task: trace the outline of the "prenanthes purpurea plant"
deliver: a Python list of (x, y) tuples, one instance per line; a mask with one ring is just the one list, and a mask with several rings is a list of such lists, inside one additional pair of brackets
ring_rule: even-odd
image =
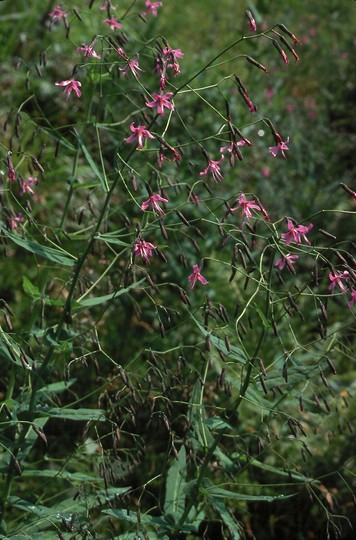
[[(197, 66), (180, 47), (178, 34), (167, 37), (159, 32), (167, 2), (109, 1), (65, 2), (38, 13), (31, 23), (41, 34), (41, 48), (19, 46), (19, 67), (12, 75), (16, 88), (24, 82), (24, 90), (11, 96), (11, 106), (4, 113), (4, 136), (2, 140), (1, 233), (3, 268), (12, 273), (2, 299), (0, 354), (2, 359), (0, 407), (1, 538), (247, 538), (254, 534), (254, 514), (269, 505), (276, 518), (297, 504), (312, 501), (329, 537), (336, 537), (351, 524), (347, 514), (336, 509), (353, 493), (348, 452), (325, 473), (317, 473), (326, 439), (331, 446), (337, 432), (351, 445), (346, 432), (352, 428), (348, 403), (351, 397), (343, 377), (352, 349), (356, 279), (351, 238), (335, 236), (333, 218), (352, 221), (356, 194), (345, 182), (340, 185), (340, 206), (302, 214), (284, 204), (277, 178), (269, 180), (275, 195), (266, 202), (263, 183), (249, 182), (254, 170), (273, 161), (288, 162), (293, 152), (293, 133), (282, 134), (282, 127), (264, 114), (264, 102), (257, 102), (248, 76), (258, 74), (260, 86), (274, 79), (269, 62), (299, 62), (300, 40), (281, 22), (267, 28), (250, 9), (243, 13), (240, 34)], [(268, 133), (269, 141), (261, 150), (260, 131)], [(340, 495), (331, 486), (336, 480), (344, 488)]]

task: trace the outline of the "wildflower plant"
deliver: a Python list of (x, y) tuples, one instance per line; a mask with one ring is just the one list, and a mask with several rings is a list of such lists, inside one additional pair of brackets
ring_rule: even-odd
[[(64, 2), (38, 16), (46, 47), (26, 57), (26, 96), (7, 111), (5, 138), (1, 148), (4, 171), (1, 184), (3, 267), (18, 259), (20, 272), (1, 301), (3, 317), (0, 340), (2, 378), (0, 403), (1, 537), (75, 534), (80, 538), (174, 538), (213, 537), (212, 529), (217, 522), (223, 535), (233, 538), (247, 537), (254, 508), (273, 502), (278, 509), (310, 496), (325, 517), (327, 531), (349, 526), (348, 516), (338, 516), (329, 500), (338, 499), (313, 463), (323, 459), (322, 449), (325, 438), (334, 439), (337, 426), (344, 434), (350, 423), (345, 405), (350, 397), (339, 376), (351, 356), (351, 326), (354, 321), (355, 269), (349, 238), (339, 239), (323, 223), (324, 214), (352, 219), (353, 190), (343, 183), (341, 207), (299, 215), (279, 202), (278, 179), (270, 179), (276, 196), (266, 204), (262, 185), (239, 179), (239, 167), (246, 161), (250, 175), (257, 164), (254, 152), (259, 128), (268, 131), (270, 142), (256, 152), (262, 169), (273, 159), (285, 163), (293, 153), (293, 138), (263, 114), (264, 104), (252, 102), (247, 88), (250, 70), (259, 74), (261, 86), (274, 71), (253, 57), (253, 48), (263, 41), (263, 61), (289, 63), (289, 56), (299, 61), (299, 39), (282, 23), (263, 28), (250, 9), (242, 15), (244, 31), (231, 43), (227, 43), (197, 68), (185, 67), (189, 52), (180, 48), (177, 36), (162, 37), (158, 30), (166, 2), (86, 2)], [(326, 473), (349, 487), (350, 475), (346, 458)], [(191, 122), (196, 110), (203, 109), (204, 124)], [(231, 71), (221, 76), (220, 67), (226, 60)], [(215, 82), (203, 82), (215, 72)]]

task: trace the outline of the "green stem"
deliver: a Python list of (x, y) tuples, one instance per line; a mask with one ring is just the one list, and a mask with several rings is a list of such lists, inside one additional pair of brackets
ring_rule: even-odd
[[(191, 510), (196, 503), (199, 494), (199, 490), (202, 484), (211, 459), (217, 447), (226, 433), (228, 432), (228, 429), (224, 429), (219, 432), (208, 451), (200, 468), (198, 477), (188, 502), (185, 507), (184, 511), (176, 527), (172, 537), (173, 538), (177, 537)], [(229, 408), (229, 412), (236, 414), (237, 411), (246, 393), (250, 383), (251, 376), (255, 361), (263, 344), (266, 334), (266, 328), (264, 325), (261, 334), (252, 356), (249, 360), (245, 377), (238, 397)], [(265, 306), (265, 315), (267, 319), (270, 308), (270, 287), (272, 275), (273, 263), (273, 256), (271, 258), (268, 283)]]

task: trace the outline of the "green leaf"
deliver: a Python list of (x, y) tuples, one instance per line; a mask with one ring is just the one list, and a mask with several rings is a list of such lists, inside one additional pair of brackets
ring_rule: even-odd
[[(15, 496), (10, 496), (8, 499), (9, 506), (17, 508), (25, 512), (34, 514), (39, 517), (43, 518), (48, 517), (54, 517), (56, 513), (55, 510), (42, 505), (31, 503), (20, 498)], [(62, 518), (58, 516), (57, 521), (58, 521)]]
[[(112, 509), (108, 509), (103, 511), (104, 514), (109, 515), (116, 518), (120, 521), (124, 521), (135, 524), (138, 524), (138, 517), (136, 512), (132, 512), (125, 510), (118, 509), (116, 510)], [(147, 514), (140, 514), (140, 523), (147, 525), (153, 525), (161, 527), (163, 529), (169, 528), (169, 525), (163, 517), (159, 517), (151, 516)]]
[(0, 224), (0, 229), (2, 233), (9, 238), (16, 244), (26, 250), (38, 256), (64, 266), (73, 266), (76, 262), (76, 257), (71, 258), (64, 254), (65, 252), (61, 250), (45, 246), (36, 242), (37, 241), (22, 238), (16, 234), (14, 234), (7, 230), (4, 226)]
[(66, 419), (76, 421), (105, 421), (106, 419), (104, 412), (100, 410), (96, 409), (89, 409), (81, 408), (77, 409), (61, 408), (48, 408), (43, 406), (36, 408), (36, 413), (40, 413), (44, 416), (51, 418), (55, 418)]
[(304, 476), (300, 473), (291, 471), (287, 471), (283, 469), (270, 465), (263, 463), (256, 459), (250, 459), (245, 455), (234, 454), (230, 457), (237, 459), (241, 462), (248, 462), (249, 465), (286, 478), (290, 480), (295, 480), (301, 482), (309, 482), (307, 483), (313, 482), (317, 483), (318, 481), (312, 478)]
[(41, 296), (40, 289), (39, 291), (38, 287), (34, 286), (29, 279), (25, 276), (23, 276), (23, 288), (25, 293), (32, 298), (40, 298)]
[(239, 500), (243, 501), (256, 502), (272, 502), (276, 500), (280, 500), (293, 497), (297, 495), (297, 493), (285, 495), (284, 494), (278, 495), (251, 495), (234, 492), (222, 488), (218, 488), (214, 487), (202, 488), (203, 493), (210, 498), (217, 498)]
[(204, 423), (209, 429), (218, 431), (220, 430), (224, 430), (226, 429), (231, 431), (232, 427), (228, 422), (224, 420), (220, 417), (212, 417), (205, 420), (204, 419)]
[(88, 150), (83, 141), (76, 130), (74, 130), (74, 132), (78, 141), (82, 151), (90, 167), (96, 176), (100, 181), (103, 190), (106, 194), (109, 190), (109, 188), (106, 177), (101, 174), (97, 166)]
[(202, 386), (200, 381), (198, 378), (193, 389), (191, 397), (189, 401), (188, 415), (188, 419), (192, 427), (194, 436), (188, 435), (195, 447), (199, 446), (205, 448), (210, 446), (213, 442), (213, 438), (209, 430), (205, 424), (205, 408), (201, 400), (202, 390)]
[(229, 528), (230, 533), (233, 540), (240, 540), (241, 537), (238, 531), (239, 525), (238, 523), (228, 510), (224, 502), (220, 499), (215, 498), (211, 498), (210, 501), (212, 505), (222, 518), (222, 522)]
[(75, 472), (71, 473), (63, 470), (55, 470), (51, 469), (39, 470), (33, 470), (25, 469), (22, 474), (22, 477), (30, 477), (55, 478), (61, 480), (66, 480), (73, 483), (80, 482), (78, 483), (87, 482), (91, 482), (96, 484), (103, 483), (103, 479), (99, 476), (94, 476), (86, 474)]
[(117, 298), (123, 294), (127, 293), (130, 289), (134, 289), (138, 287), (141, 283), (145, 281), (144, 278), (132, 284), (125, 288), (120, 289), (116, 292), (101, 296), (97, 297), (87, 298), (83, 300), (77, 302), (77, 305), (73, 308), (76, 310), (85, 307), (91, 307), (105, 303), (109, 301)]
[(268, 321), (263, 312), (257, 305), (254, 305), (254, 309), (255, 309), (264, 327), (267, 329), (271, 328), (271, 323)]
[(106, 234), (98, 234), (95, 236), (95, 240), (99, 241), (103, 241), (110, 244), (121, 245), (119, 246), (127, 247), (131, 246), (131, 244), (123, 241), (116, 237), (117, 233), (108, 233)]
[(184, 489), (185, 485), (187, 467), (185, 446), (182, 446), (178, 454), (178, 460), (175, 460), (168, 471), (166, 485), (166, 491), (164, 509), (164, 513), (167, 515), (172, 515), (176, 523), (177, 523), (184, 511), (186, 494)]

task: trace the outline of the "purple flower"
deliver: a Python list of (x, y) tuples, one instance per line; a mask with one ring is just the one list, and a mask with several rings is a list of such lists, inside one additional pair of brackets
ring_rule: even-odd
[[(253, 217), (252, 213), (251, 213), (250, 209), (255, 209), (259, 211), (261, 211), (261, 209), (259, 205), (255, 204), (255, 200), (247, 201), (245, 195), (241, 194), (237, 200), (238, 203), (242, 210), (244, 216), (247, 218)], [(239, 207), (235, 207), (230, 209), (230, 211), (236, 211)]]
[(157, 247), (151, 243), (145, 241), (141, 239), (138, 239), (135, 244), (133, 248), (133, 252), (135, 256), (140, 256), (145, 264), (148, 263), (149, 265), (149, 260), (153, 255), (153, 251), (158, 248)]
[(284, 159), (288, 159), (287, 158), (285, 154), (284, 151), (289, 149), (287, 145), (289, 141), (289, 136), (286, 141), (282, 141), (282, 140), (281, 136), (277, 133), (275, 133), (276, 142), (277, 142), (276, 146), (270, 147), (269, 148), (269, 152), (274, 156), (272, 157), (276, 157), (279, 151), (280, 151)]
[(204, 285), (208, 284), (208, 282), (206, 278), (200, 273), (200, 269), (198, 265), (194, 263), (193, 267), (193, 271), (192, 274), (188, 276), (188, 280), (190, 283), (190, 289), (193, 289), (196, 284), (197, 280), (198, 281)]
[(169, 92), (170, 93), (162, 94), (152, 93), (153, 101), (149, 102), (146, 102), (146, 106), (153, 108), (157, 107), (157, 114), (162, 115), (164, 114), (164, 108), (166, 107), (167, 109), (174, 110), (174, 105), (169, 100), (173, 95), (173, 93)]
[(85, 58), (87, 58), (91, 56), (94, 58), (99, 59), (101, 58), (94, 50), (92, 45), (83, 45), (82, 47), (78, 47), (76, 50), (77, 52), (82, 53)]
[(139, 71), (143, 70), (139, 67), (139, 63), (138, 59), (127, 59), (127, 62), (124, 68), (119, 68), (119, 70), (125, 77), (128, 73), (129, 70), (137, 79), (139, 76)]
[(24, 217), (23, 219), (22, 213), (18, 213), (18, 215), (16, 216), (10, 216), (9, 221), (9, 226), (11, 230), (15, 230), (18, 228), (18, 224), (24, 222)]
[(250, 31), (255, 32), (256, 32), (257, 28), (255, 20), (253, 15), (251, 11), (250, 10), (246, 10), (246, 14), (249, 21)]
[(155, 18), (157, 15), (157, 8), (162, 7), (163, 3), (164, 2), (156, 1), (152, 2), (149, 0), (145, 0), (146, 10), (144, 14), (147, 15), (151, 13)]
[(347, 304), (350, 309), (354, 306), (353, 305), (356, 301), (356, 289), (353, 289), (351, 292), (351, 298), (349, 302)]
[(287, 246), (290, 242), (301, 243), (303, 238), (308, 245), (310, 242), (305, 235), (313, 228), (313, 224), (310, 223), (308, 226), (298, 225), (300, 226), (295, 226), (293, 222), (289, 218), (287, 221), (288, 232), (281, 234), (281, 238), (285, 240)]
[(280, 258), (275, 263), (275, 265), (282, 271), (287, 263), (287, 267), (291, 267), (290, 265), (296, 264), (295, 263), (294, 259), (298, 259), (300, 257), (297, 255), (292, 255), (289, 253)]
[(135, 123), (133, 121), (130, 125), (130, 130), (131, 130), (133, 134), (127, 138), (123, 139), (128, 143), (136, 143), (137, 141), (137, 147), (138, 149), (142, 149), (144, 144), (144, 139), (147, 138), (153, 139), (155, 138), (146, 128), (146, 126), (140, 126), (135, 127)]
[(167, 68), (173, 68), (174, 76), (177, 76), (180, 72), (180, 68), (179, 64), (177, 60), (178, 58), (182, 58), (184, 57), (184, 53), (179, 49), (173, 49), (169, 46), (168, 45), (162, 49), (162, 56), (168, 61), (174, 62), (172, 63), (167, 63)]
[(220, 168), (219, 164), (224, 160), (224, 156), (222, 155), (220, 159), (221, 160), (215, 161), (213, 160), (208, 157), (207, 158), (208, 164), (205, 170), (204, 170), (199, 173), (200, 175), (201, 176), (210, 174), (213, 178), (215, 182), (219, 182), (223, 180), (223, 176), (220, 170)]
[(223, 153), (227, 152), (230, 154), (229, 159), (229, 160), (231, 167), (233, 167), (235, 162), (235, 159), (242, 159), (242, 155), (239, 149), (239, 147), (246, 145), (248, 143), (243, 139), (237, 142), (233, 141), (227, 146), (223, 147), (220, 148), (220, 152)]
[(116, 8), (111, 5), (111, 1), (109, 0), (105, 0), (104, 3), (104, 5), (100, 6), (99, 5), (99, 10), (102, 11), (104, 11), (106, 9), (114, 9)]
[(8, 180), (11, 183), (16, 181), (16, 175), (14, 167), (10, 157), (7, 157), (5, 161), (7, 170)]
[(108, 25), (112, 31), (115, 31), (115, 29), (120, 29), (122, 28), (122, 24), (120, 24), (117, 20), (117, 18), (110, 18), (112, 19), (107, 19), (103, 20), (103, 23)]
[(78, 81), (71, 79), (72, 80), (67, 80), (59, 82), (55, 82), (55, 85), (65, 87), (64, 92), (66, 95), (67, 93), (67, 100), (73, 90), (78, 98), (81, 96), (80, 86), (81, 88), (81, 83)]
[(347, 292), (346, 291), (346, 288), (342, 281), (343, 280), (347, 281), (350, 277), (348, 271), (344, 271), (343, 273), (339, 273), (335, 272), (334, 273), (330, 272), (329, 274), (329, 278), (331, 282), (328, 288), (328, 290), (333, 290), (336, 285), (338, 285), (343, 293)]
[(158, 194), (156, 194), (151, 196), (150, 195), (149, 199), (143, 202), (140, 207), (142, 211), (146, 211), (147, 210), (149, 206), (151, 206), (153, 211), (156, 211), (159, 215), (163, 216), (164, 212), (158, 203), (161, 202), (168, 202), (168, 200), (162, 197)]
[(61, 5), (57, 5), (56, 7), (55, 5), (53, 12), (49, 13), (48, 15), (52, 20), (52, 22), (61, 22), (62, 19), (66, 17), (66, 12), (61, 9)]
[(21, 187), (20, 194), (21, 196), (27, 193), (31, 195), (35, 195), (35, 193), (33, 190), (31, 186), (35, 185), (38, 183), (38, 179), (35, 177), (30, 177), (26, 180), (22, 180), (21, 183)]

